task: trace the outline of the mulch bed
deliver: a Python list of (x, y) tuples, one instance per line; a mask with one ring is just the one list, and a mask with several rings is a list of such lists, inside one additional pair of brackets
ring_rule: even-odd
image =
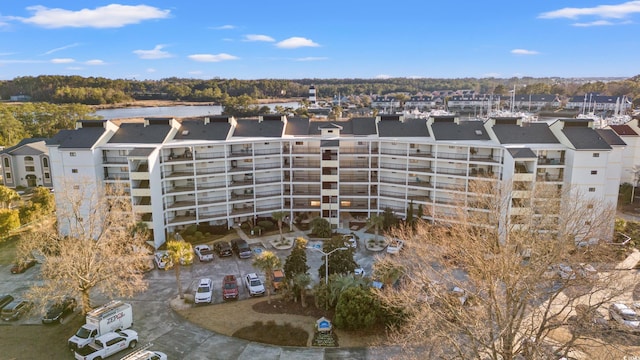
[(276, 325), (275, 322), (270, 321), (265, 324), (261, 321), (257, 321), (253, 325), (242, 328), (236, 331), (232, 336), (252, 341), (282, 346), (291, 346), (306, 347), (309, 335), (305, 330), (295, 327), (288, 323), (281, 325)]

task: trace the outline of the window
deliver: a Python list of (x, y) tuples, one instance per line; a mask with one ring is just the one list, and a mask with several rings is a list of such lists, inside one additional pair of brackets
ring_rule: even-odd
[(72, 169), (72, 173), (76, 174), (77, 172), (78, 174), (78, 169)]
[(35, 167), (33, 166), (25, 166), (25, 171), (29, 172), (33, 172), (35, 171)]
[(11, 179), (11, 173), (6, 173), (5, 176), (6, 179)]
[(595, 192), (596, 190), (596, 188), (595, 187), (591, 187), (587, 190), (590, 192)]
[(597, 170), (591, 170), (591, 175), (597, 175), (598, 171), (597, 173)]
[(300, 141), (296, 141), (295, 144), (296, 146), (300, 146), (304, 145), (304, 142)]
[(359, 146), (365, 146), (366, 144), (366, 143), (362, 141), (358, 141), (357, 144)]
[(44, 158), (42, 159), (43, 167), (47, 168), (48, 166), (49, 168), (48, 159), (49, 158)]
[(31, 162), (33, 161), (33, 157), (29, 156), (27, 156), (24, 158), (25, 162)]
[(594, 153), (591, 155), (595, 158), (598, 158), (600, 154), (598, 153)]
[(119, 156), (126, 156), (127, 154), (127, 150), (119, 150), (118, 152)]
[(10, 167), (9, 158), (6, 158), (5, 156), (4, 161), (4, 166), (5, 168), (9, 168)]
[(48, 173), (44, 173), (45, 180), (46, 179), (50, 179), (50, 174)]
[(76, 155), (76, 152), (71, 152), (69, 153), (70, 157), (76, 157), (77, 153)]

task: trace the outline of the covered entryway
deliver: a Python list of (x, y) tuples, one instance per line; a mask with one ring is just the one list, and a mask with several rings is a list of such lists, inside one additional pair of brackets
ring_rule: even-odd
[(37, 181), (36, 183), (37, 178), (35, 175), (31, 174), (27, 175), (25, 177), (27, 181), (27, 187), (36, 187), (37, 185)]

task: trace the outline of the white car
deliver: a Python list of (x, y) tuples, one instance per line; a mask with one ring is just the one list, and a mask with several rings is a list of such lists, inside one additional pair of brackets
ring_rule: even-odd
[(157, 268), (160, 269), (165, 269), (165, 270), (170, 268), (174, 265), (173, 264), (167, 250), (160, 250), (155, 252), (154, 258), (154, 262)]
[(214, 253), (210, 246), (203, 244), (199, 245), (194, 246), (194, 250), (196, 255), (201, 262), (204, 262), (213, 261), (214, 256)]
[(357, 248), (357, 240), (354, 234), (351, 234), (347, 235), (343, 235), (343, 237), (344, 245), (348, 247), (355, 248), (353, 249)]
[(366, 273), (363, 267), (359, 267), (354, 270), (355, 277), (356, 276), (363, 277), (367, 274)]
[(391, 254), (395, 254), (399, 253), (402, 249), (405, 242), (399, 239), (392, 239), (387, 247), (387, 253)]
[(264, 295), (265, 289), (264, 285), (256, 273), (249, 273), (244, 277), (245, 286), (249, 292), (249, 296), (253, 297), (254, 296), (260, 296)]
[(194, 300), (195, 304), (202, 303), (212, 303), (213, 287), (212, 280), (209, 278), (204, 278), (200, 279), (195, 295)]
[(611, 320), (615, 320), (617, 323), (626, 328), (635, 331), (640, 331), (640, 317), (636, 311), (624, 304), (620, 303), (615, 303), (610, 305), (609, 310), (609, 315)]

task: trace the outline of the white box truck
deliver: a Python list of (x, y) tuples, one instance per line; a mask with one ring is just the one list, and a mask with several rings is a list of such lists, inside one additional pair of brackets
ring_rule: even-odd
[(69, 348), (73, 351), (79, 348), (82, 348), (93, 341), (95, 337), (118, 330), (122, 330), (130, 328), (133, 324), (133, 317), (132, 308), (130, 304), (120, 301), (114, 300), (87, 313), (86, 318), (86, 324), (81, 327), (68, 341)]

